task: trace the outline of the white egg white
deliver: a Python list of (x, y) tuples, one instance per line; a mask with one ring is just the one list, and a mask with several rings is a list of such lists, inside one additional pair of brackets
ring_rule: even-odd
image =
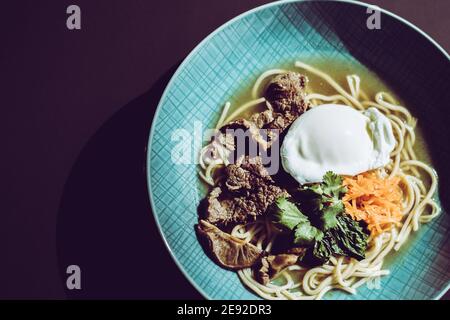
[(370, 108), (362, 113), (349, 106), (336, 104), (324, 104), (313, 108), (301, 115), (291, 126), (283, 142), (280, 153), (283, 168), (287, 172), (301, 184), (321, 182), (324, 174), (329, 170), (341, 175), (354, 175), (387, 165), (390, 160), (390, 154), (395, 146), (395, 139), (389, 119), (375, 108)]

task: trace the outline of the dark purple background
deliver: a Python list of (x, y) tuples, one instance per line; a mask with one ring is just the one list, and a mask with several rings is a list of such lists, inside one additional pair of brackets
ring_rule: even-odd
[[(149, 205), (144, 172), (145, 152), (151, 120), (162, 90), (178, 64), (196, 44), (213, 30), (234, 16), (268, 1), (233, 0), (221, 1), (196, 0), (159, 2), (138, 0), (19, 1), (2, 2), (0, 25), (1, 144), (0, 205), (1, 220), (0, 225), (0, 298), (187, 298), (200, 298), (171, 260), (156, 229)], [(450, 47), (448, 34), (450, 1), (401, 0), (371, 1), (397, 13), (426, 31), (448, 51)], [(82, 290), (77, 292), (64, 291), (65, 266), (78, 263), (82, 270)], [(71, 4), (80, 5), (82, 12), (82, 31), (69, 31), (66, 27), (66, 7)]]

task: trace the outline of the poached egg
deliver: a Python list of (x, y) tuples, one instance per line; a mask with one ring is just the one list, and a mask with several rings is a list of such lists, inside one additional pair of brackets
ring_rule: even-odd
[(284, 140), (280, 152), (283, 169), (301, 184), (320, 182), (327, 171), (332, 171), (338, 174), (351, 176), (387, 165), (390, 160), (390, 154), (395, 147), (396, 142), (389, 119), (375, 108), (370, 108), (362, 112), (346, 105), (334, 104), (324, 104), (315, 107), (306, 112), (293, 122)]

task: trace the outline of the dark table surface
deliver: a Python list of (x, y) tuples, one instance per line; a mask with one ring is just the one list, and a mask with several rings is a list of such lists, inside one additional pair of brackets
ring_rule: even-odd
[[(144, 170), (145, 152), (152, 117), (162, 90), (179, 63), (199, 41), (230, 18), (268, 1), (255, 0), (201, 1), (160, 1), (126, 0), (30, 1), (18, 0), (2, 4), (0, 59), (1, 110), (0, 121), (1, 138), (0, 210), (2, 218), (0, 224), (0, 298), (201, 298), (176, 267), (168, 254), (158, 233), (150, 210)], [(409, 20), (428, 33), (449, 52), (450, 46), (448, 34), (450, 8), (448, 0), (387, 0), (372, 2)], [(65, 290), (66, 267), (71, 264), (80, 265), (82, 272), (82, 291), (70, 292)], [(82, 14), (82, 30), (70, 32), (66, 27), (66, 9), (72, 2), (80, 6)]]

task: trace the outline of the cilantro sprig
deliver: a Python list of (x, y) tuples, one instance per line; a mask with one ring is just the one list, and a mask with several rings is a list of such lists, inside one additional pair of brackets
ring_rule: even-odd
[(334, 254), (350, 256), (359, 259), (363, 259), (367, 245), (368, 229), (344, 214), (345, 208), (341, 199), (347, 191), (340, 176), (330, 171), (325, 174), (321, 183), (301, 186), (293, 195), (293, 199), (280, 198), (275, 202), (274, 220), (287, 231), (292, 232), (294, 245), (302, 246), (311, 248), (309, 256), (311, 260), (321, 263), (325, 262)]
[(316, 240), (320, 240), (323, 235), (321, 231), (310, 224), (308, 217), (301, 212), (296, 205), (287, 199), (283, 197), (277, 199), (276, 204), (276, 209), (274, 215), (276, 221), (282, 226), (287, 229), (294, 231), (294, 243), (300, 245), (308, 245), (312, 244)]
[(275, 212), (275, 217), (281, 225), (293, 231), (297, 225), (305, 222), (309, 222), (308, 217), (301, 213), (295, 204), (291, 202), (284, 197), (276, 199), (276, 205), (278, 209)]
[(310, 185), (306, 185), (300, 188), (298, 196), (302, 200), (308, 202), (310, 200), (309, 207), (313, 207), (311, 211), (315, 212), (320, 223), (324, 231), (335, 227), (337, 223), (336, 216), (344, 211), (344, 206), (341, 200), (342, 196), (347, 192), (347, 188), (342, 185), (343, 181), (342, 177), (330, 171), (329, 171), (324, 175), (322, 183)]

